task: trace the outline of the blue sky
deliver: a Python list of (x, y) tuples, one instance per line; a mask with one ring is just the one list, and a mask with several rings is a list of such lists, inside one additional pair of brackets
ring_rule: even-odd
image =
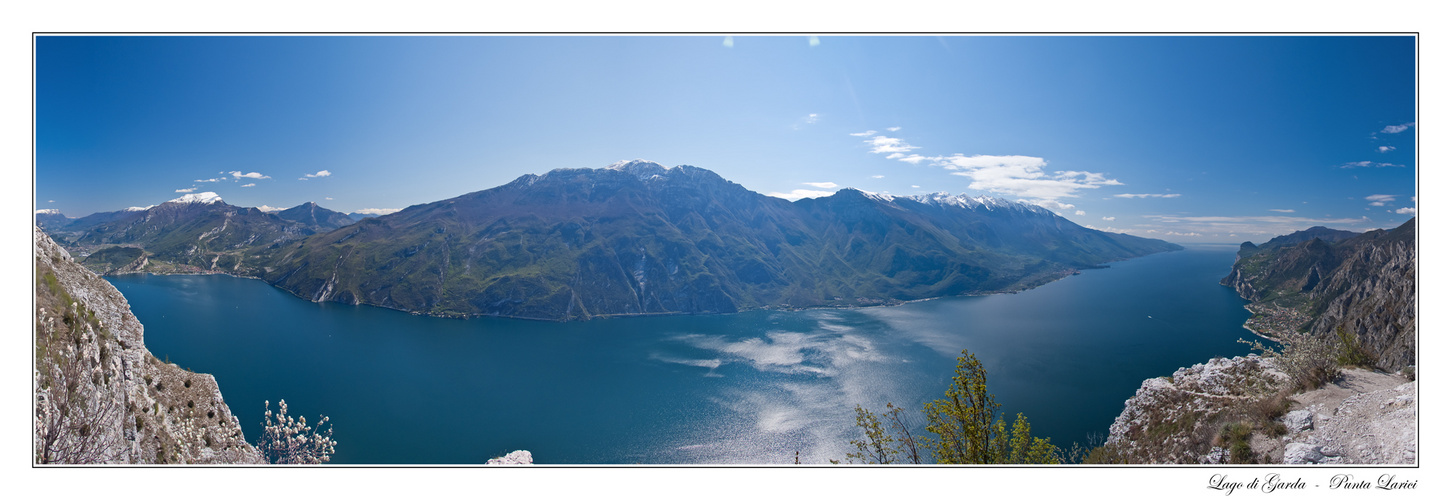
[(70, 216), (156, 204), (189, 192), (215, 192), (232, 205), (290, 207), (310, 200), (336, 210), (395, 209), (498, 186), (526, 173), (603, 165), (634, 158), (706, 168), (755, 191), (791, 198), (822, 195), (846, 187), (896, 195), (945, 192), (995, 196), (1045, 205), (1081, 225), (1180, 242), (1254, 242), (1315, 225), (1357, 230), (1396, 226), (1414, 214), (1416, 187), (1416, 40), (1411, 37), (909, 37), (703, 36), (665, 37), (41, 37), (36, 42), (36, 209), (57, 209)]

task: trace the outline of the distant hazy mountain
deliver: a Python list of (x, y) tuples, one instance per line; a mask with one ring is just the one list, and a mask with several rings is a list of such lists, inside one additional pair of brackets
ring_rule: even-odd
[(1275, 237), (1263, 244), (1257, 246), (1247, 241), (1241, 245), (1241, 252), (1242, 256), (1247, 254), (1296, 244), (1316, 239), (1329, 243), (1335, 242), (1351, 238), (1362, 234), (1353, 231), (1337, 230), (1319, 226), (1315, 226), (1308, 229), (1294, 232), (1290, 234)]
[(324, 208), (311, 201), (298, 206), (275, 213), (282, 219), (300, 222), (308, 226), (326, 230), (330, 230), (351, 224), (355, 221), (346, 214)]
[[(85, 259), (86, 264), (99, 272), (152, 270), (144, 267), (149, 257), (152, 267), (161, 266), (160, 271), (192, 270), (212, 270), (246, 274), (259, 253), (265, 253), (266, 247), (335, 228), (341, 214), (309, 203), (288, 210), (297, 220), (291, 220), (253, 208), (238, 207), (227, 204), (213, 192), (189, 194), (159, 205), (93, 214), (76, 220), (60, 228), (44, 228), (56, 241), (75, 249), (97, 249), (96, 259)], [(144, 255), (135, 255), (135, 250), (109, 249), (114, 246), (144, 248)]]
[(492, 315), (545, 319), (578, 319), (613, 315), (729, 312), (754, 308), (868, 305), (950, 295), (1016, 290), (1036, 286), (1079, 269), (1180, 247), (1166, 242), (1086, 229), (1041, 208), (997, 199), (939, 195), (908, 198), (881, 196), (846, 188), (830, 197), (792, 202), (755, 193), (703, 169), (633, 161), (598, 169), (561, 169), (542, 175), (525, 175), (504, 186), (413, 207), (280, 246), (267, 258), (262, 278), (310, 300), (368, 304), (439, 315)]
[(72, 222), (74, 220), (62, 214), (56, 209), (41, 209), (35, 211), (35, 220), (37, 225), (43, 228), (57, 228), (62, 227)]
[[(1355, 336), (1373, 355), (1381, 368), (1393, 370), (1415, 363), (1416, 295), (1416, 224), (1413, 219), (1392, 230), (1375, 230), (1345, 238), (1344, 231), (1336, 231), (1329, 235), (1339, 241), (1328, 242), (1318, 237), (1304, 238), (1303, 231), (1273, 240), (1300, 242), (1274, 247), (1267, 244), (1258, 248), (1245, 243), (1230, 275), (1220, 281), (1256, 304), (1288, 308), (1301, 313), (1305, 323), (1290, 327), (1316, 335), (1333, 337), (1340, 328)], [(1316, 233), (1327, 234), (1325, 228), (1313, 228)]]

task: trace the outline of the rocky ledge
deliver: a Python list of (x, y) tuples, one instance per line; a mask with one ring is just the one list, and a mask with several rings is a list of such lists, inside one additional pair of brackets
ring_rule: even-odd
[(1285, 443), (1282, 464), (1415, 464), (1417, 457), (1417, 384), (1397, 375), (1354, 369), (1344, 371), (1341, 379), (1318, 389), (1293, 396), (1294, 404), (1282, 420), (1288, 432), (1281, 440)]
[(1172, 376), (1146, 380), (1113, 423), (1105, 445), (1112, 462), (1190, 464), (1249, 463), (1401, 464), (1416, 463), (1417, 410), (1416, 384), (1398, 375), (1348, 368), (1335, 381), (1315, 390), (1291, 395), (1288, 388), (1289, 377), (1278, 369), (1275, 360), (1252, 355), (1230, 359), (1220, 358), (1178, 370)]

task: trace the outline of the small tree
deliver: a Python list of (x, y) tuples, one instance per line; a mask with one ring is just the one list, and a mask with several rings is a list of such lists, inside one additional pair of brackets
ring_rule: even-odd
[[(264, 402), (264, 407), (269, 408), (264, 414), (263, 431), (257, 447), (267, 461), (276, 464), (318, 464), (329, 461), (337, 443), (332, 438), (332, 429), (327, 416), (321, 416), (316, 429), (307, 425), (305, 417), (294, 419), (287, 415), (287, 406), (284, 400), (279, 400), (279, 410), (275, 418), (270, 409), (270, 402)], [(323, 425), (328, 425), (327, 429), (323, 431)]]
[(1292, 383), (1305, 390), (1313, 390), (1338, 377), (1340, 373), (1337, 361), (1337, 347), (1327, 338), (1310, 334), (1290, 333), (1279, 339), (1281, 349), (1277, 350), (1256, 340), (1250, 342), (1240, 338), (1238, 342), (1250, 345), (1252, 349), (1260, 351), (1262, 355), (1275, 360), (1278, 368), (1291, 377)]
[(929, 440), (929, 447), (938, 463), (959, 464), (1031, 463), (1060, 463), (1058, 450), (1046, 438), (1032, 438), (1027, 420), (1020, 412), (1010, 432), (1001, 416), (994, 421), (999, 406), (986, 387), (986, 373), (980, 361), (965, 349), (959, 358), (953, 383), (945, 393), (945, 398), (926, 403), (924, 409), (928, 422), (926, 430), (938, 436), (936, 440)]
[[(856, 425), (863, 430), (866, 440), (851, 440), (850, 444), (856, 447), (858, 451), (854, 453), (847, 453), (846, 458), (848, 463), (879, 464), (904, 463), (921, 464), (921, 459), (916, 443), (908, 428), (903, 422), (901, 416), (903, 409), (888, 402), (886, 412), (879, 416), (856, 405)], [(886, 427), (881, 421), (882, 416), (889, 421)]]

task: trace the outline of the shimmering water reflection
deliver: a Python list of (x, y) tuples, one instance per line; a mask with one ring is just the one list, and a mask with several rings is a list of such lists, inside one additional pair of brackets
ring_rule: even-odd
[(1025, 412), (1036, 432), (1064, 445), (1104, 431), (1142, 381), (1212, 357), (1245, 354), (1242, 299), (1217, 283), (1233, 263), (1233, 247), (1204, 247), (1121, 262), (1018, 294), (940, 299), (896, 307), (610, 319), (566, 324), (489, 318), (460, 320), (416, 316), (386, 309), (306, 302), (256, 280), (216, 276), (131, 276), (112, 278), (146, 328), (146, 343), (155, 355), (217, 377), (227, 401), (253, 438), (259, 433), (263, 401), (285, 398), (295, 414), (332, 416), (338, 445), (335, 463), (478, 463), (516, 449), (529, 449), (538, 463), (791, 463), (798, 451), (803, 462), (821, 463), (847, 454), (856, 404), (879, 411), (890, 401), (916, 412), (926, 401), (942, 395), (961, 349), (973, 350), (988, 369), (990, 388), (1007, 413)]

